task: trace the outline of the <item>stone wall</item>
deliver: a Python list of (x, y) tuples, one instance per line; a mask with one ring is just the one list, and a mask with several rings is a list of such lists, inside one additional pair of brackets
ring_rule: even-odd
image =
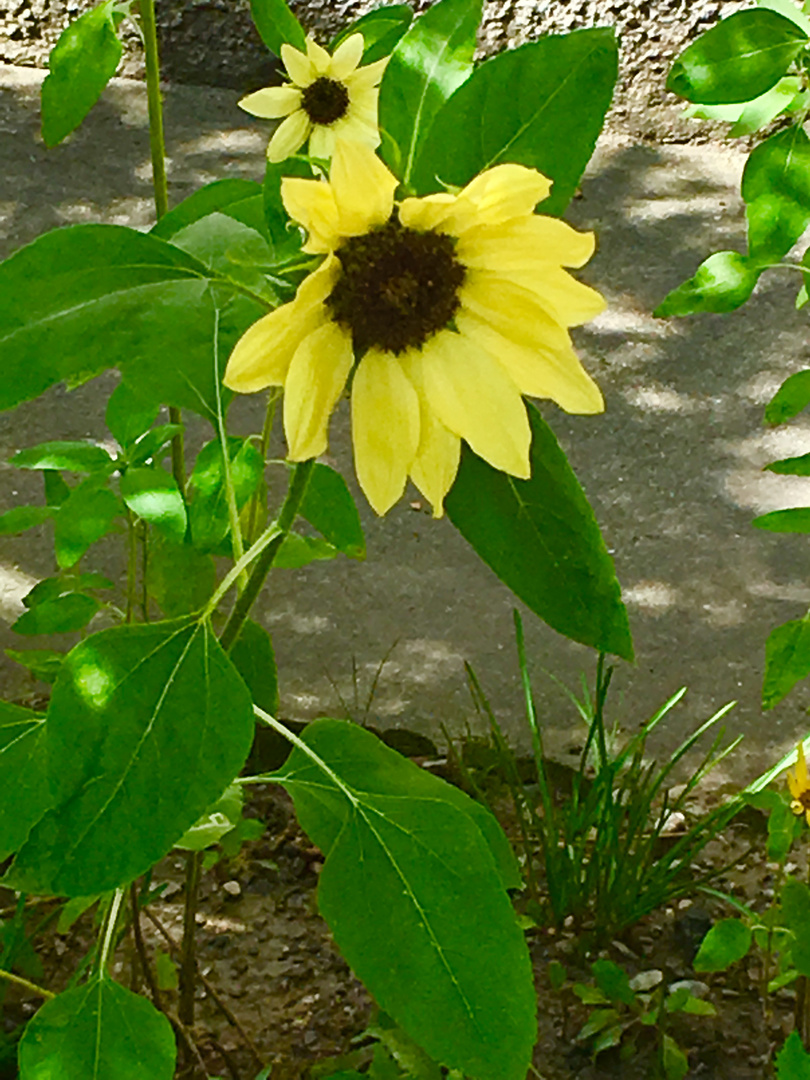
[[(484, 55), (506, 46), (514, 46), (544, 33), (564, 32), (581, 27), (600, 25), (615, 26), (621, 48), (621, 76), (608, 126), (643, 140), (679, 141), (701, 137), (699, 129), (680, 120), (680, 106), (663, 90), (668, 65), (686, 43), (721, 18), (749, 5), (743, 0), (486, 0), (479, 47)], [(250, 20), (248, 0), (157, 0), (164, 74), (168, 80), (232, 88), (242, 93), (273, 80), (275, 67)], [(91, 0), (0, 0), (0, 62), (45, 67), (49, 50), (68, 21), (93, 5)], [(323, 41), (342, 23), (378, 5), (374, 0), (293, 0), (293, 6), (304, 25)], [(136, 34), (130, 27), (124, 31), (128, 47), (120, 74), (137, 77), (141, 72), (141, 54)], [(429, 6), (431, 0), (410, 0), (417, 11)]]

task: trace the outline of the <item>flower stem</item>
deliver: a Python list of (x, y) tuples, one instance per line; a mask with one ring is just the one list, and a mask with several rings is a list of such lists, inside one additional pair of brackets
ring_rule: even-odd
[[(154, 198), (158, 221), (168, 212), (168, 190), (166, 169), (162, 103), (160, 87), (160, 70), (154, 0), (140, 0), (140, 24), (144, 42), (149, 123), (150, 148), (152, 165)], [(181, 493), (185, 491), (185, 473), (183, 436), (181, 431), (171, 439), (172, 472)], [(181, 424), (181, 413), (178, 408), (170, 407), (169, 416), (171, 424)]]
[(245, 587), (237, 599), (231, 614), (220, 638), (220, 643), (227, 652), (232, 647), (252, 606), (255, 601), (282, 543), (291, 530), (301, 505), (314, 464), (314, 458), (294, 465), (290, 484), (275, 527), (277, 531), (256, 560)]
[[(260, 452), (266, 464), (270, 440), (276, 409), (277, 403), (281, 395), (281, 389), (273, 386), (269, 391), (266, 413), (260, 441)], [(247, 539), (249, 544), (253, 543), (256, 538), (255, 534), (260, 503), (260, 494), (258, 489), (252, 497), (250, 507), (247, 531)]]
[(3, 979), (31, 992), (37, 996), (47, 1000), (53, 999), (57, 995), (52, 992), (45, 989), (27, 980), (8, 971), (0, 969), (0, 979)]

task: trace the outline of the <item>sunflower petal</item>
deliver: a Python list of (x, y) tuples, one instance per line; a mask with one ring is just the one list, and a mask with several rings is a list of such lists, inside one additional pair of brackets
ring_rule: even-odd
[(568, 413), (591, 415), (604, 412), (604, 401), (600, 389), (583, 367), (571, 344), (566, 332), (550, 324), (549, 342), (542, 349), (526, 347), (501, 334), (485, 321), (462, 309), (456, 314), (456, 324), (460, 333), (466, 338), (471, 338), (503, 366), (522, 394), (553, 401)]
[(310, 36), (306, 39), (306, 51), (307, 57), (312, 65), (317, 77), (324, 76), (329, 76), (332, 60), (331, 55)]
[(535, 206), (551, 192), (552, 182), (537, 170), (514, 164), (500, 164), (476, 176), (459, 194), (458, 202), (454, 216), (454, 226), (461, 232), (468, 228), (483, 224), (496, 225), (513, 218), (533, 213)]
[(803, 743), (799, 743), (797, 751), (796, 776), (797, 782), (800, 786), (802, 790), (807, 790), (810, 786), (808, 779), (808, 773)]
[(337, 48), (331, 58), (331, 64), (327, 75), (334, 80), (343, 81), (354, 72), (362, 58), (364, 47), (364, 41), (362, 33), (355, 33), (346, 38)]
[(241, 99), (238, 103), (240, 108), (254, 116), (267, 119), (274, 119), (286, 117), (300, 107), (302, 98), (301, 90), (293, 86), (280, 86), (261, 89)]
[(343, 82), (351, 95), (378, 86), (381, 81), (391, 56), (361, 67), (344, 78)]
[(309, 141), (309, 153), (312, 157), (320, 159), (327, 160), (331, 157), (334, 151), (335, 139), (334, 125), (327, 126), (325, 125), (314, 124), (313, 128)]
[(595, 250), (595, 235), (591, 232), (578, 232), (559, 219), (533, 214), (524, 219), (512, 220), (499, 225), (481, 225), (468, 230), (458, 242), (457, 255), (465, 266), (487, 269), (496, 272), (519, 270), (548, 263), (569, 267), (581, 267), (589, 260)]
[(489, 274), (485, 271), (477, 271), (490, 277), (490, 289), (501, 290), (503, 281), (508, 281), (531, 292), (539, 302), (559, 324), (566, 327), (585, 324), (606, 309), (606, 299), (596, 290), (579, 281), (562, 268), (548, 264), (539, 264), (532, 268)]
[(456, 202), (456, 196), (448, 193), (439, 193), (419, 198), (405, 198), (399, 208), (399, 217), (402, 224), (409, 228), (426, 231), (436, 229), (445, 221), (452, 212)]
[(282, 201), (291, 218), (303, 226), (309, 235), (307, 241), (302, 250), (307, 253), (320, 253), (334, 250), (339, 238), (339, 217), (332, 185), (325, 181), (291, 177), (284, 177), (281, 183), (281, 193)]
[(311, 129), (311, 123), (308, 116), (303, 110), (299, 109), (292, 113), (283, 120), (271, 138), (267, 150), (267, 158), (272, 163), (279, 163), (293, 154), (304, 144)]
[(323, 454), (327, 447), (327, 435), (330, 416), (346, 384), (353, 362), (353, 350), (350, 336), (334, 322), (329, 321), (316, 329), (301, 342), (292, 359), (285, 384), (284, 411), (284, 426), (290, 460), (301, 461)]
[(360, 361), (353, 380), (351, 401), (352, 429), (356, 473), (361, 487), (373, 509), (382, 516), (401, 497), (419, 441), (419, 404), (416, 392), (406, 376), (398, 359), (390, 354), (369, 350)]
[(421, 364), (413, 361), (407, 353), (400, 359), (406, 374), (416, 388), (420, 409), (419, 426), (420, 436), (416, 455), (410, 469), (410, 476), (419, 490), (431, 502), (434, 518), (442, 518), (444, 511), (444, 499), (456, 477), (460, 459), (460, 439), (443, 424), (429, 407), (421, 378)]
[(316, 80), (317, 74), (316, 70), (309, 57), (292, 46), (286, 43), (281, 45), (281, 58), (292, 82), (304, 89)]
[(341, 236), (361, 235), (375, 225), (383, 224), (390, 218), (394, 203), (394, 193), (398, 184), (397, 180), (371, 148), (354, 140), (337, 139), (330, 169), (330, 180), (339, 214)]
[(420, 354), (420, 380), (423, 385), (428, 406), (451, 432), (466, 440), (475, 452), (494, 467), (524, 479), (530, 476), (529, 450), (531, 437), (526, 409), (517, 387), (501, 366), (471, 339), (449, 331), (442, 331), (427, 342)]

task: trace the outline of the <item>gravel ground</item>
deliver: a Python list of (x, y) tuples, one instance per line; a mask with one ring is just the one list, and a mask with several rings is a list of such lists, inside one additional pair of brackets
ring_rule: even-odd
[[(481, 54), (487, 55), (548, 33), (559, 33), (594, 25), (615, 26), (622, 50), (621, 74), (608, 129), (645, 142), (685, 142), (703, 140), (715, 134), (708, 126), (696, 127), (680, 119), (681, 105), (663, 90), (668, 65), (684, 46), (718, 20), (749, 4), (741, 0), (545, 0), (486, 0), (480, 39)], [(274, 77), (275, 65), (251, 23), (248, 0), (157, 0), (164, 73), (170, 81), (247, 90), (266, 84)], [(0, 62), (44, 68), (48, 53), (66, 24), (93, 4), (93, 0), (0, 0)], [(292, 5), (306, 27), (324, 41), (341, 25), (378, 5), (375, 0), (294, 0)], [(137, 77), (141, 70), (141, 51), (133, 28), (125, 29), (127, 47), (120, 74)], [(410, 0), (417, 11), (430, 6), (428, 0)]]

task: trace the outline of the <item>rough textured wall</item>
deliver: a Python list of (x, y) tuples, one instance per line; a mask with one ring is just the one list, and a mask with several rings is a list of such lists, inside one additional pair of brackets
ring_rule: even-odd
[[(745, 0), (486, 0), (479, 44), (483, 55), (525, 42), (543, 33), (563, 32), (586, 26), (607, 25), (615, 27), (621, 45), (621, 76), (608, 126), (639, 138), (681, 141), (695, 136), (696, 128), (679, 120), (680, 108), (663, 89), (668, 64), (684, 45), (719, 19), (749, 5)], [(243, 92), (271, 81), (275, 65), (255, 31), (249, 16), (248, 0), (157, 0), (164, 74), (170, 80), (234, 88)], [(31, 66), (46, 66), (48, 53), (67, 21), (92, 6), (92, 0), (0, 0), (0, 61)], [(293, 0), (293, 6), (304, 25), (323, 41), (342, 23), (378, 5), (376, 0)], [(142, 66), (136, 34), (127, 29), (127, 51), (121, 74), (138, 76)], [(430, 0), (410, 0), (417, 12), (430, 5)]]

